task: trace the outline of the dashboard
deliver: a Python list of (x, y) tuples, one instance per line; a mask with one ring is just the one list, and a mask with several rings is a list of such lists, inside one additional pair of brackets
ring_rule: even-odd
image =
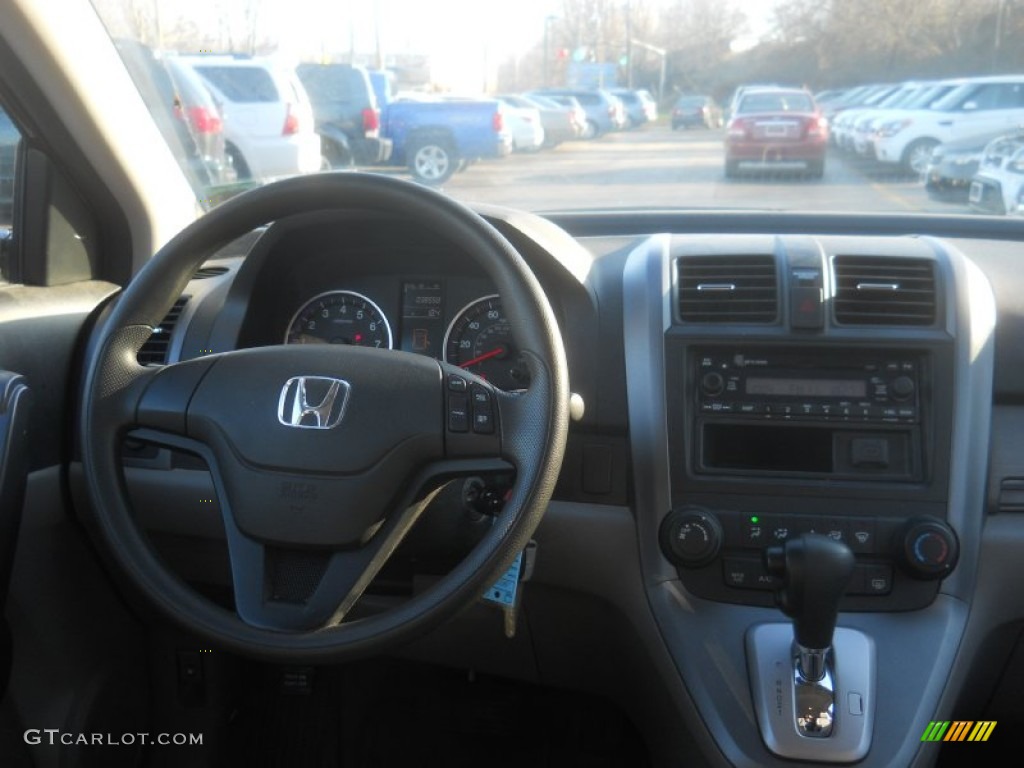
[[(480, 213), (512, 243), (533, 270), (552, 303), (565, 344), (575, 406), (562, 475), (537, 539), (537, 562), (527, 593), (529, 623), (501, 648), (480, 640), (487, 618), (467, 618), (406, 651), (411, 655), (615, 695), (627, 705), (665, 765), (696, 742), (708, 764), (781, 765), (802, 761), (896, 765), (927, 764), (936, 757), (917, 738), (929, 722), (980, 704), (964, 683), (991, 673), (978, 652), (999, 628), (1024, 616), (1024, 607), (984, 596), (1018, 569), (1019, 553), (985, 538), (995, 525), (1011, 525), (1012, 489), (1024, 472), (1012, 426), (1022, 422), (1024, 354), (1016, 341), (1024, 313), (1008, 279), (1021, 248), (1008, 232), (969, 237), (926, 221), (860, 222), (780, 215), (708, 216), (680, 214), (535, 216), (481, 206)], [(149, 362), (177, 362), (229, 350), (278, 344), (339, 343), (395, 349), (445, 360), (510, 391), (530, 386), (515, 347), (514, 297), (499, 296), (471, 257), (451, 247), (441, 232), (357, 213), (314, 214), (277, 223), (223, 249), (193, 280), (151, 348)], [(851, 549), (854, 572), (841, 597), (837, 653), (840, 737), (810, 741), (791, 735), (775, 710), (774, 672), (790, 653), (772, 634), (787, 621), (776, 606), (780, 577), (767, 566), (768, 552), (805, 533), (818, 533)], [(206, 530), (217, 539), (216, 525), (183, 519), (182, 488), (204, 490), (201, 467), (164, 451), (125, 455), (129, 484), (147, 499), (148, 526), (166, 532)], [(435, 539), (467, 539), (458, 521), (467, 499), (465, 487), (438, 502), (449, 509)], [(596, 651), (580, 658), (567, 651), (592, 629)], [(426, 562), (411, 556), (407, 576)]]

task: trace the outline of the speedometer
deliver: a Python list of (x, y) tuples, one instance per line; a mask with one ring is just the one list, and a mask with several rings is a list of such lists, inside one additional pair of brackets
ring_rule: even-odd
[(524, 389), (529, 385), (529, 371), (512, 338), (511, 326), (503, 310), (500, 297), (491, 295), (479, 299), (469, 304), (458, 313), (447, 330), (444, 343), (444, 358), (446, 362), (458, 366), (482, 377), (498, 388), (506, 390)]
[(392, 349), (392, 334), (390, 326), (380, 307), (367, 297), (354, 291), (340, 290), (327, 292), (314, 297), (301, 307), (290, 322), (285, 339), (286, 344), (331, 343)]

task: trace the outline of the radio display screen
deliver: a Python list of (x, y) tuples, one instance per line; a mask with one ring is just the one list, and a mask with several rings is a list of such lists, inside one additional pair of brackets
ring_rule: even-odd
[(746, 379), (746, 395), (753, 395), (807, 397), (848, 398), (862, 399), (867, 396), (866, 381), (859, 379), (814, 379), (751, 377)]

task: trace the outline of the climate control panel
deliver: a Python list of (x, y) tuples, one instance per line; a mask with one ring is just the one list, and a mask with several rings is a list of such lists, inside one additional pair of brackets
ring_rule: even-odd
[(736, 510), (712, 510), (698, 506), (683, 506), (668, 513), (660, 526), (660, 546), (666, 558), (676, 566), (685, 587), (697, 596), (725, 602), (758, 605), (773, 605), (773, 594), (780, 586), (777, 576), (771, 574), (764, 561), (764, 550), (802, 534), (818, 534), (847, 544), (856, 557), (855, 569), (840, 607), (845, 610), (908, 610), (925, 606), (936, 596), (938, 581), (954, 570), (959, 554), (957, 535), (943, 519), (927, 516), (905, 518), (850, 515), (760, 513)]

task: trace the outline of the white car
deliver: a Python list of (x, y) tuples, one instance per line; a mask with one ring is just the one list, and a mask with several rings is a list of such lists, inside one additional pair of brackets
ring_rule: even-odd
[(1009, 132), (1024, 122), (1024, 74), (975, 78), (956, 88), (930, 109), (912, 111), (895, 116), (878, 127), (875, 136), (875, 156), (880, 163), (900, 166), (906, 171), (919, 175), (925, 171), (933, 149), (941, 143), (1004, 128)]
[(226, 149), (239, 179), (270, 179), (318, 171), (321, 166), (320, 138), (316, 131), (311, 103), (305, 90), (292, 68), (274, 58), (242, 55), (190, 55), (177, 57), (198, 73), (208, 85), (223, 112)]
[(964, 81), (961, 79), (919, 83), (905, 91), (902, 98), (890, 104), (880, 105), (876, 108), (860, 111), (853, 124), (852, 141), (853, 149), (858, 156), (872, 160), (875, 156), (874, 150), (875, 132), (881, 125), (888, 122), (898, 115), (917, 110), (931, 108)]
[(519, 152), (531, 152), (539, 150), (545, 142), (545, 133), (539, 108), (525, 106), (499, 95), (498, 100), (502, 106), (502, 112), (508, 128), (513, 138), (513, 150)]
[(1020, 131), (995, 138), (985, 147), (980, 160), (978, 169), (969, 186), (968, 202), (972, 210), (983, 213), (1020, 215), (1022, 196), (1024, 192), (1024, 132)]
[(833, 143), (840, 149), (853, 152), (854, 148), (854, 126), (857, 119), (867, 111), (875, 109), (900, 97), (906, 92), (907, 84), (890, 84), (876, 90), (861, 103), (855, 106), (843, 110), (830, 121), (830, 137)]

